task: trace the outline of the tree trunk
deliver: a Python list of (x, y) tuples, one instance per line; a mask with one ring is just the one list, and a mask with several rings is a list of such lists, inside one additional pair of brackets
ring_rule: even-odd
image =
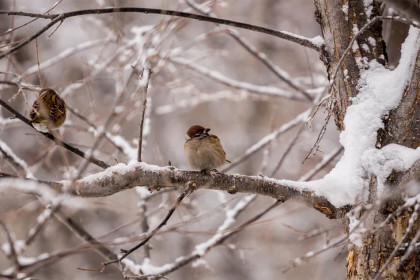
[[(394, 212), (404, 203), (401, 195), (401, 191), (408, 179), (413, 178), (413, 171), (402, 173), (392, 173), (387, 182), (397, 194), (370, 213), (366, 223), (373, 228), (379, 225), (391, 214), (396, 216), (377, 232), (371, 231), (364, 236), (362, 246), (350, 245), (347, 261), (347, 279), (374, 279), (387, 261), (406, 232), (409, 220), (413, 213), (413, 206), (398, 214)], [(364, 0), (345, 0), (341, 1), (315, 0), (317, 20), (321, 26), (325, 42), (325, 47), (321, 54), (321, 58), (325, 64), (330, 78), (337, 67), (339, 60), (352, 38), (355, 32), (361, 29), (368, 20), (378, 15), (378, 7), (364, 7)], [(386, 54), (382, 37), (382, 24), (379, 22), (357, 38), (357, 43), (343, 61), (332, 92), (331, 112), (339, 129), (344, 130), (343, 121), (346, 110), (350, 103), (350, 98), (358, 94), (357, 87), (360, 71), (364, 69), (370, 60), (374, 59), (386, 66)], [(399, 144), (412, 148), (417, 148), (420, 144), (420, 53), (419, 51), (410, 85), (403, 94), (402, 101), (398, 108), (389, 113), (389, 118), (383, 120), (385, 129), (378, 131), (378, 148), (391, 143)], [(407, 246), (401, 246), (387, 265), (380, 279), (420, 279), (420, 256), (415, 249), (402, 264), (400, 260), (407, 250)], [(420, 219), (416, 219), (411, 230), (401, 244), (409, 243), (420, 229)], [(371, 193), (375, 188), (377, 179), (373, 175), (370, 179)], [(399, 268), (389, 274), (389, 269), (395, 265)], [(371, 38), (375, 40), (374, 44)]]
[[(362, 0), (339, 1), (319, 0), (315, 0), (316, 11), (315, 16), (321, 28), (325, 42), (325, 47), (321, 53), (321, 59), (327, 67), (328, 76), (331, 79), (341, 57), (348, 46), (354, 34), (359, 30), (371, 19), (378, 14), (376, 6), (370, 6), (369, 10), (370, 12), (369, 17), (365, 12), (365, 8)], [(340, 130), (344, 130), (343, 121), (350, 98), (357, 95), (357, 85), (361, 69), (367, 68), (367, 63), (373, 59), (384, 65), (386, 64), (384, 46), (382, 38), (382, 29), (381, 24), (378, 20), (378, 22), (356, 39), (352, 51), (346, 55), (341, 66), (341, 70), (336, 80), (332, 95), (330, 107), (337, 126)], [(373, 42), (370, 38), (374, 38)]]

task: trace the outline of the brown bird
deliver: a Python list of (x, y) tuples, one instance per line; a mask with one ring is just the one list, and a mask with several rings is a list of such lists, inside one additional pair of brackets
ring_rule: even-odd
[(186, 158), (191, 168), (197, 170), (206, 170), (215, 169), (221, 166), (230, 161), (226, 160), (226, 154), (224, 150), (218, 137), (207, 133), (211, 130), (209, 128), (205, 128), (199, 125), (194, 125), (187, 130), (186, 137), (186, 141), (184, 145), (184, 149)]
[(50, 132), (59, 128), (65, 122), (66, 118), (66, 108), (64, 100), (58, 96), (58, 95), (53, 89), (45, 88), (40, 91), (39, 96), (34, 102), (30, 111), (30, 116), (33, 127), (39, 131), (44, 132)]

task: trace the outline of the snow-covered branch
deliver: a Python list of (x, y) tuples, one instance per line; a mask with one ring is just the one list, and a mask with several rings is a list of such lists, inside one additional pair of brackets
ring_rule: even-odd
[(183, 66), (185, 66), (204, 75), (205, 76), (216, 81), (236, 89), (250, 91), (248, 92), (261, 94), (273, 97), (281, 97), (290, 99), (295, 100), (305, 100), (305, 99), (292, 93), (289, 91), (281, 89), (277, 87), (269, 86), (261, 86), (245, 82), (234, 80), (227, 77), (219, 72), (212, 70), (206, 68), (197, 64), (190, 60), (184, 58), (178, 57), (171, 57), (167, 59), (173, 63)]
[(68, 181), (63, 181), (50, 183), (51, 187), (60, 192), (66, 192), (75, 195), (85, 197), (102, 197), (111, 195), (127, 189), (133, 188), (137, 186), (147, 186), (150, 191), (160, 190), (161, 188), (173, 187), (185, 188), (190, 182), (195, 184), (197, 189), (209, 189), (225, 191), (231, 193), (249, 193), (272, 197), (279, 200), (284, 201), (291, 199), (297, 199), (302, 201), (307, 205), (316, 209), (330, 218), (338, 218), (343, 216), (347, 210), (346, 206), (340, 207), (335, 207), (329, 202), (327, 198), (317, 194), (309, 188), (300, 183), (287, 180), (276, 180), (271, 178), (260, 176), (231, 175), (214, 172), (203, 174), (202, 172), (182, 170), (172, 167), (161, 167), (145, 163), (134, 162), (129, 164), (125, 164), (121, 163), (109, 168), (102, 172), (97, 173), (76, 181), (72, 184)]

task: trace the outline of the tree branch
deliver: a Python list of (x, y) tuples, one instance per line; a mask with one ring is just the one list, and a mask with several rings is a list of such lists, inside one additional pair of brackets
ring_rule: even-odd
[(133, 252), (143, 246), (167, 223), (169, 219), (173, 214), (184, 198), (190, 194), (194, 189), (194, 184), (190, 183), (188, 183), (185, 190), (181, 194), (178, 198), (176, 202), (168, 212), (164, 219), (162, 220), (160, 224), (156, 227), (149, 233), (147, 235), (142, 242), (141, 242), (135, 246), (128, 250), (126, 250), (120, 249), (123, 254), (120, 258), (107, 262), (102, 263), (104, 269), (110, 264), (117, 263), (115, 262), (120, 262)]
[(150, 191), (159, 190), (163, 188), (173, 187), (184, 188), (189, 182), (193, 182), (199, 189), (209, 189), (226, 191), (232, 194), (237, 192), (242, 193), (249, 193), (272, 197), (278, 200), (285, 201), (291, 199), (297, 199), (302, 201), (308, 206), (316, 209), (330, 218), (340, 218), (348, 211), (348, 207), (336, 208), (324, 196), (319, 196), (307, 189), (301, 190), (291, 187), (292, 184), (296, 186), (296, 182), (285, 180), (277, 180), (266, 177), (260, 176), (230, 175), (217, 172), (211, 172), (206, 174), (196, 171), (189, 171), (177, 169), (173, 167), (161, 167), (147, 164), (143, 162), (133, 162), (128, 165), (120, 163), (102, 172), (97, 173), (76, 181), (71, 184), (67, 181), (53, 182), (47, 183), (54, 189), (59, 192), (64, 192), (83, 197), (102, 197), (111, 195), (127, 189), (133, 188), (137, 186), (147, 186)]
[(0, 59), (16, 51), (30, 42), (39, 36), (57, 23), (62, 21), (67, 18), (84, 15), (95, 14), (125, 13), (130, 12), (150, 14), (159, 14), (192, 19), (226, 25), (258, 32), (263, 33), (284, 39), (318, 51), (320, 50), (320, 47), (310, 39), (287, 32), (273, 30), (268, 28), (240, 22), (224, 19), (178, 11), (171, 10), (155, 9), (135, 7), (122, 7), (118, 8), (90, 9), (73, 11), (60, 14), (48, 14), (50, 15), (11, 11), (0, 11), (0, 14), (12, 15), (50, 19), (52, 21), (30, 37), (14, 47), (9, 49), (9, 50), (0, 54)]
[(140, 126), (139, 133), (138, 148), (137, 161), (141, 162), (142, 161), (143, 135), (145, 116), (146, 109), (147, 104), (147, 100), (148, 96), (147, 96), (150, 77), (152, 73), (151, 69), (148, 69), (144, 70), (145, 71), (145, 75), (144, 79), (146, 79), (145, 85), (143, 90), (144, 94), (143, 99), (144, 97), (143, 104), (143, 108), (141, 116)]
[[(81, 157), (86, 159), (90, 162), (102, 168), (107, 168), (110, 166), (104, 162), (93, 157), (93, 156), (89, 157), (82, 151), (58, 139), (53, 135), (49, 133), (45, 133), (35, 130), (45, 136), (47, 138), (53, 141), (58, 145), (61, 146), (67, 150)], [(0, 105), (7, 109), (7, 110), (13, 114), (20, 120), (29, 126), (33, 128), (31, 121), (25, 117), (6, 103), (4, 100), (0, 99)]]

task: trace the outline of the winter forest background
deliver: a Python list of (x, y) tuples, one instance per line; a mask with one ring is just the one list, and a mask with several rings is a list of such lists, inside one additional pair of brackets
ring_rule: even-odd
[[(419, 167), (420, 151), (420, 56), (419, 7), (417, 1), (309, 1), (192, 1), (52, 1), (2, 0), (0, 10), (29, 12), (37, 16), (0, 13), (0, 278), (19, 279), (202, 279), (344, 279), (419, 279), (420, 271)], [(231, 163), (220, 170), (227, 175), (189, 172), (183, 150), (185, 131), (193, 124), (203, 125), (220, 137)], [(52, 87), (65, 100), (68, 107), (68, 119), (57, 135), (43, 135), (27, 125), (18, 113), (28, 118), (30, 108), (42, 87)], [(273, 35), (192, 18), (134, 12), (89, 13), (61, 19), (50, 15), (72, 11), (113, 7), (137, 7), (179, 11), (235, 21), (288, 32)], [(174, 208), (173, 215), (147, 243), (119, 263), (101, 265), (122, 255), (119, 249), (129, 249), (145, 239)], [(25, 41), (55, 19), (50, 28), (21, 47)], [(137, 164), (140, 128), (142, 127), (141, 162)]]

